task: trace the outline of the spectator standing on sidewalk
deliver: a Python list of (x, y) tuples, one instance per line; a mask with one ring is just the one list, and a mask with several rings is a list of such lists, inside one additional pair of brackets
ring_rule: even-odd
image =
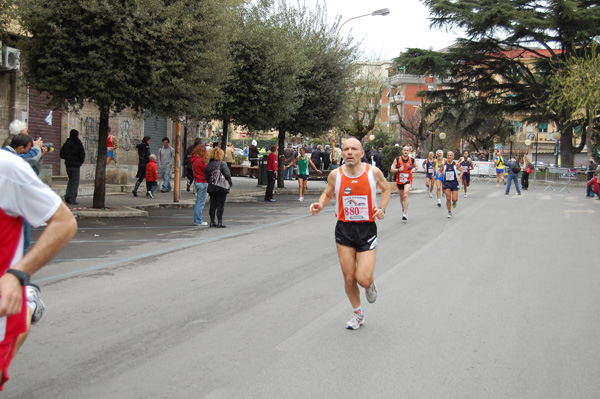
[[(205, 170), (205, 175), (210, 177), (206, 180), (208, 181), (208, 186), (207, 190), (210, 197), (210, 206), (209, 210), (210, 222), (210, 227), (224, 228), (226, 227), (223, 223), (223, 219), (224, 207), (229, 190), (223, 190), (212, 184), (210, 176), (218, 169), (229, 183), (231, 188), (233, 184), (230, 172), (223, 160), (224, 156), (224, 152), (219, 148), (214, 148), (209, 151), (208, 157), (209, 161)], [(217, 224), (215, 221), (215, 215), (218, 222)]]
[(273, 198), (273, 194), (274, 186), (277, 174), (278, 167), (277, 154), (277, 145), (272, 145), (270, 149), (270, 153), (267, 160), (267, 185), (265, 193), (264, 202), (277, 202)]
[(598, 200), (600, 200), (600, 193), (598, 179), (598, 172), (597, 174), (596, 171), (594, 176), (591, 180), (587, 182), (587, 191), (589, 195), (585, 195), (587, 196), (585, 197), (592, 198), (593, 200), (594, 194), (598, 197)]
[[(0, 391), (9, 378), (8, 371), (11, 361), (25, 341), (31, 324), (38, 322), (42, 317), (45, 307), (40, 298), (39, 287), (29, 282), (31, 276), (51, 260), (69, 241), (77, 232), (77, 224), (71, 212), (50, 187), (43, 183), (23, 160), (8, 151), (0, 151), (0, 228), (2, 235), (2, 249), (0, 253), (0, 334)], [(23, 222), (26, 218), (36, 227), (45, 222), (49, 223), (30, 251), (23, 257)]]
[(116, 163), (117, 163), (115, 153), (116, 148), (118, 148), (118, 144), (117, 139), (111, 132), (111, 128), (109, 126), (108, 128), (107, 149), (107, 165), (110, 163), (111, 159)]
[[(258, 165), (258, 161), (259, 153), (257, 146), (257, 142), (256, 140), (252, 140), (251, 144), (248, 151), (248, 158), (250, 162), (250, 166), (252, 167), (256, 167)], [(250, 169), (249, 177), (252, 178), (253, 176), (253, 169)]]
[[(288, 166), (289, 165), (293, 162), (296, 157), (296, 153), (293, 148), (292, 144), (288, 144), (287, 148), (284, 151), (284, 166)], [(293, 180), (293, 173), (294, 169), (292, 168), (287, 168), (285, 169), (284, 170), (284, 180)]]
[(138, 168), (136, 176), (137, 180), (133, 189), (132, 194), (136, 197), (138, 196), (137, 193), (139, 187), (145, 178), (146, 176), (146, 167), (149, 161), (150, 154), (150, 150), (149, 146), (151, 139), (149, 136), (144, 136), (141, 143), (136, 146), (138, 153)]
[(232, 143), (228, 142), (225, 151), (225, 161), (230, 171), (231, 171), (231, 167), (235, 162), (235, 149)]
[[(589, 162), (586, 172), (587, 182), (591, 181), (594, 177), (595, 172), (597, 167), (594, 162), (593, 159), (590, 159)], [(593, 191), (590, 191), (590, 185), (586, 186), (588, 187), (586, 194), (586, 198), (590, 198), (589, 197), (593, 198), (595, 196), (594, 195)]]
[(191, 162), (193, 166), (193, 174), (196, 196), (196, 200), (194, 208), (193, 220), (196, 226), (205, 226), (209, 224), (202, 220), (202, 213), (206, 198), (207, 193), (208, 183), (206, 178), (205, 171), (207, 165), (208, 157), (205, 145), (199, 145), (194, 148), (191, 157)]
[(146, 185), (147, 191), (146, 196), (150, 198), (154, 198), (154, 194), (158, 187), (158, 167), (156, 161), (157, 158), (155, 154), (150, 154), (149, 161), (146, 167)]
[(168, 137), (164, 137), (162, 141), (163, 145), (159, 150), (158, 155), (157, 161), (157, 165), (160, 171), (160, 175), (163, 179), (163, 183), (161, 188), (161, 192), (170, 192), (171, 190), (170, 178), (171, 170), (174, 165), (174, 158), (175, 150), (169, 145), (170, 141)]
[(68, 180), (65, 196), (64, 198), (66, 203), (71, 204), (78, 204), (77, 200), (79, 183), (80, 181), (80, 168), (85, 160), (85, 150), (81, 141), (78, 137), (79, 133), (76, 129), (72, 129), (69, 134), (69, 137), (60, 149), (60, 158), (64, 159)]
[(327, 145), (326, 144), (325, 149), (322, 153), (323, 169), (321, 169), (326, 171), (330, 169), (331, 159), (331, 154), (329, 145)]
[(321, 152), (322, 147), (323, 146), (319, 145), (312, 151), (311, 155), (311, 159), (312, 163), (316, 166), (317, 170), (321, 170), (322, 166), (322, 150)]
[(332, 155), (332, 162), (331, 169), (333, 170), (339, 167), (341, 163), (342, 159), (342, 151), (339, 143), (336, 143)]
[[(185, 165), (186, 169), (187, 187), (186, 189), (189, 193), (191, 185), (195, 182), (194, 181), (193, 163), (191, 159), (193, 151), (201, 142), (201, 138), (196, 138), (193, 144), (187, 147), (185, 154)], [(206, 148), (205, 151), (206, 154)]]

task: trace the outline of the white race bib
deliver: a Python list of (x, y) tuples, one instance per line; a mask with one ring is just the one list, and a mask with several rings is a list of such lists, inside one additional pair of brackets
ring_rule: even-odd
[(367, 195), (356, 195), (354, 196), (342, 196), (343, 210), (345, 217), (347, 221), (369, 221), (369, 215), (368, 200)]
[(428, 169), (428, 173), (431, 174), (432, 174), (434, 170), (433, 167), (429, 167)]
[(409, 176), (409, 174), (405, 173), (400, 173), (399, 176), (399, 181), (400, 183), (404, 183), (408, 182)]
[(450, 172), (448, 170), (445, 174), (445, 180), (448, 181), (453, 181), (455, 177), (454, 176), (454, 172)]

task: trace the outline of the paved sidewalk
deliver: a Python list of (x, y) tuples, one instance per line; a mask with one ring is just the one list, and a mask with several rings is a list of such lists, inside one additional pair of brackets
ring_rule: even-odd
[[(76, 205), (67, 204), (76, 217), (99, 218), (148, 217), (148, 209), (157, 207), (170, 208), (193, 208), (195, 201), (193, 190), (186, 192), (186, 179), (182, 178), (180, 186), (179, 202), (174, 202), (174, 192), (163, 193), (158, 190), (155, 194), (155, 198), (151, 199), (145, 196), (145, 180), (141, 185), (138, 193), (138, 197), (134, 197), (131, 192), (136, 180), (129, 180), (127, 185), (106, 184), (106, 190), (105, 209), (98, 209), (92, 208), (94, 187), (94, 181), (81, 181)], [(245, 177), (232, 177), (233, 185), (226, 202), (255, 202), (262, 201), (266, 186), (258, 186), (258, 180)], [(275, 195), (298, 195), (298, 182), (294, 181), (285, 181), (285, 189), (275, 188)], [(319, 181), (315, 180), (308, 183), (309, 194), (320, 194), (326, 186), (326, 180)], [(59, 196), (64, 197), (66, 186), (66, 180), (58, 178), (53, 181), (52, 188)]]

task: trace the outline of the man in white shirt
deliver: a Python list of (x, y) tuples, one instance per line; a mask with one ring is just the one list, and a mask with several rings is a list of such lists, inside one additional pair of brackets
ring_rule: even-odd
[[(8, 369), (14, 356), (26, 338), (31, 323), (39, 321), (45, 308), (39, 296), (39, 287), (29, 283), (30, 276), (52, 259), (69, 241), (76, 233), (77, 225), (72, 213), (55, 193), (37, 177), (33, 170), (25, 161), (9, 151), (0, 151), (0, 235), (0, 391), (8, 378)], [(25, 217), (35, 228), (47, 221), (47, 226), (33, 247), (23, 257), (23, 221)]]
[(164, 137), (162, 141), (163, 145), (159, 150), (158, 157), (157, 161), (159, 170), (159, 176), (162, 176), (163, 180), (163, 183), (161, 188), (161, 192), (167, 192), (171, 191), (170, 176), (171, 170), (174, 164), (174, 149), (169, 144), (169, 137)]

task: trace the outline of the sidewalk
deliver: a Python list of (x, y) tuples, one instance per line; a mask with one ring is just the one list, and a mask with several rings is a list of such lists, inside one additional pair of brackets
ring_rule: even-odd
[[(160, 185), (163, 181), (159, 181), (159, 188), (155, 194), (155, 198), (151, 199), (145, 196), (145, 180), (141, 185), (136, 198), (131, 194), (136, 180), (129, 180), (126, 185), (112, 184), (106, 184), (105, 210), (92, 208), (93, 203), (94, 181), (88, 180), (82, 180), (78, 189), (77, 205), (67, 204), (77, 218), (112, 218), (135, 217), (149, 217), (147, 209), (156, 208), (193, 208), (196, 198), (192, 188), (190, 192), (186, 191), (187, 179), (181, 178), (179, 202), (174, 202), (174, 192), (164, 193), (160, 192)], [(232, 177), (233, 185), (227, 199), (227, 203), (255, 202), (262, 201), (266, 186), (257, 186), (258, 180), (245, 177)], [(275, 188), (274, 193), (278, 195), (298, 195), (298, 182), (294, 181), (285, 181), (285, 189)], [(51, 187), (60, 197), (64, 197), (67, 182), (65, 178), (58, 177), (53, 179)], [(320, 194), (326, 186), (326, 181), (308, 181), (308, 194)]]

